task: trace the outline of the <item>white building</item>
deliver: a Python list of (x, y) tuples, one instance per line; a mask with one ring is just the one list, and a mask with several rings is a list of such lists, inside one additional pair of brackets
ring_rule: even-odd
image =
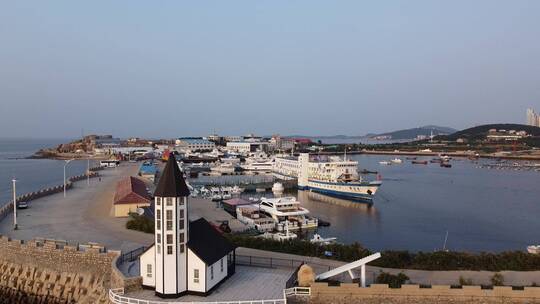
[(247, 142), (243, 141), (245, 142), (227, 142), (226, 146), (227, 150), (236, 152), (241, 153), (247, 153), (260, 151), (264, 151), (264, 152), (268, 151), (268, 142)]
[(534, 111), (535, 110), (529, 108), (526, 113), (527, 121), (527, 125), (533, 126), (540, 127), (540, 115)]
[(178, 139), (174, 142), (176, 146), (183, 150), (198, 151), (210, 151), (214, 149), (215, 149), (215, 143), (211, 141), (203, 139)]
[(173, 154), (169, 158), (154, 194), (155, 198), (154, 204), (155, 218), (155, 242), (140, 257), (139, 265), (144, 287), (154, 289), (157, 296), (164, 298), (175, 298), (186, 294), (207, 295), (224, 280), (234, 274), (235, 268), (235, 247), (203, 218), (192, 222), (188, 222), (188, 198), (190, 193)]

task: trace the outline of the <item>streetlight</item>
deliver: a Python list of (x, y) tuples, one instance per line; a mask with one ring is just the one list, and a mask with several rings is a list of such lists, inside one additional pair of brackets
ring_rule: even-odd
[(64, 177), (64, 187), (63, 187), (64, 189), (63, 194), (64, 192), (64, 197), (66, 197), (66, 167), (70, 162), (74, 160), (75, 159), (71, 159), (69, 160), (65, 160), (64, 169), (63, 167)]
[(18, 229), (17, 222), (17, 209), (16, 192), (16, 181), (18, 181), (14, 178), (12, 179), (13, 185), (13, 198), (14, 222), (14, 230), (16, 230)]
[(91, 185), (90, 184), (90, 159), (87, 159), (87, 186)]

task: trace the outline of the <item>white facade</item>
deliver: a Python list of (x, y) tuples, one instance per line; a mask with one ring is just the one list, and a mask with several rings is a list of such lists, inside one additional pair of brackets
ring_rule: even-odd
[(156, 292), (163, 294), (178, 294), (187, 291), (186, 273), (187, 265), (187, 259), (186, 244), (188, 240), (188, 224), (186, 223), (187, 215), (187, 197), (167, 198), (156, 197), (155, 200), (156, 229), (155, 234), (155, 259), (156, 263), (155, 280), (155, 284)]
[(184, 150), (199, 151), (211, 150), (215, 149), (215, 143), (211, 141), (202, 139), (179, 139), (175, 141), (175, 145)]
[(540, 114), (536, 113), (533, 109), (527, 109), (527, 115), (526, 113), (527, 121), (527, 125), (533, 126), (540, 127)]
[(188, 250), (188, 257), (189, 261), (188, 268), (188, 286), (189, 290), (202, 293), (206, 292), (206, 265), (198, 256), (194, 254), (192, 250)]
[(268, 143), (266, 142), (227, 142), (226, 146), (227, 150), (242, 153), (246, 153), (260, 151), (267, 151), (268, 149)]

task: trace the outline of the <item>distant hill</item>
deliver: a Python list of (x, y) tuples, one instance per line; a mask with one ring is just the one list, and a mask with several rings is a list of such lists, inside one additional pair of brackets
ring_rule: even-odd
[(444, 137), (444, 139), (453, 140), (460, 138), (470, 138), (468, 139), (485, 137), (490, 129), (495, 129), (499, 130), (503, 129), (506, 130), (525, 131), (529, 134), (531, 134), (534, 136), (540, 136), (540, 127), (518, 124), (487, 124), (466, 129), (456, 132)]
[(432, 131), (434, 135), (445, 135), (454, 133), (458, 130), (452, 128), (432, 125), (422, 126), (422, 127), (407, 129), (384, 133), (378, 134), (368, 134), (369, 137), (386, 136), (391, 136), (391, 139), (397, 140), (404, 139), (413, 139), (417, 138), (417, 136), (421, 135), (430, 136)]

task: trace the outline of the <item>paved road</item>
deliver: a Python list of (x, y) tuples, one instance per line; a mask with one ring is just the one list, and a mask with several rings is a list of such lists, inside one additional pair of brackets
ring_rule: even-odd
[(139, 164), (123, 163), (120, 167), (107, 169), (100, 171), (101, 179), (91, 179), (90, 186), (84, 181), (74, 183), (74, 188), (66, 193), (68, 197), (64, 198), (62, 193), (51, 195), (37, 200), (31, 201), (29, 209), (18, 212), (18, 218), (19, 230), (14, 231), (12, 227), (13, 221), (10, 216), (0, 222), (0, 234), (7, 235), (16, 239), (28, 240), (38, 237), (60, 239), (75, 243), (96, 242), (104, 245), (111, 249), (127, 251), (145, 245), (151, 244), (153, 240), (153, 235), (125, 229), (125, 223), (128, 219), (120, 219), (112, 217), (112, 201), (115, 190), (116, 182), (123, 177), (136, 174)]

